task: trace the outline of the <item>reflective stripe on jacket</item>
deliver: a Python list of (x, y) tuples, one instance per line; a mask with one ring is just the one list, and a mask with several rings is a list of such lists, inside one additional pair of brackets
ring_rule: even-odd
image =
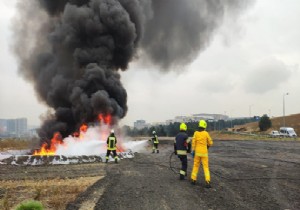
[(110, 150), (116, 150), (116, 144), (117, 142), (116, 137), (112, 136), (110, 136), (109, 138), (108, 136), (107, 145), (107, 149)]
[(208, 155), (208, 151), (207, 147), (213, 145), (213, 141), (208, 132), (206, 131), (195, 131), (192, 141), (192, 150), (194, 150), (196, 156), (207, 157)]
[(152, 139), (153, 143), (159, 143), (157, 135), (155, 135), (157, 134), (153, 135)]
[(182, 131), (178, 133), (175, 138), (174, 144), (174, 148), (176, 151), (178, 156), (179, 155), (185, 155), (187, 154), (188, 146), (188, 145), (190, 141), (188, 138), (188, 134), (187, 136), (186, 132)]

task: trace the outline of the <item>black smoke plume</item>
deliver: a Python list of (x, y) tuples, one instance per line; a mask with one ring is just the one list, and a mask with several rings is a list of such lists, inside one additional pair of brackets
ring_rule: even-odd
[(120, 80), (120, 70), (127, 70), (130, 61), (142, 55), (162, 69), (168, 70), (177, 65), (185, 65), (194, 59), (208, 44), (215, 30), (221, 23), (226, 14), (238, 12), (246, 6), (239, 0), (20, 0), (18, 4), (18, 13), (16, 17), (14, 27), (15, 37), (14, 50), (19, 60), (19, 73), (33, 83), (38, 98), (52, 109), (44, 121), (39, 133), (41, 138), (50, 139), (55, 131), (59, 131), (64, 137), (77, 130), (82, 123), (94, 122), (100, 113), (112, 115), (114, 123), (125, 116), (127, 111), (127, 94)]

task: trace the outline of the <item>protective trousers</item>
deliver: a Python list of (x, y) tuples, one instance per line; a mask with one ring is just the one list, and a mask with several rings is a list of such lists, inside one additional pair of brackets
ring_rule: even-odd
[(118, 158), (116, 151), (117, 150), (107, 150), (106, 159), (106, 164), (108, 162), (110, 153), (112, 152), (114, 156), (115, 161), (117, 164)]
[(153, 149), (152, 147), (153, 152), (151, 153), (155, 153), (155, 150), (158, 154), (159, 152), (158, 147), (158, 143), (153, 143)]
[(194, 162), (191, 178), (193, 180), (197, 180), (197, 176), (199, 169), (200, 164), (201, 162), (203, 167), (205, 179), (206, 182), (210, 182), (210, 174), (208, 161), (208, 157), (204, 157), (196, 156), (194, 158)]
[(184, 179), (184, 178), (187, 174), (187, 155), (178, 155), (178, 157), (179, 157), (182, 164), (182, 166), (180, 172), (180, 178), (181, 180)]

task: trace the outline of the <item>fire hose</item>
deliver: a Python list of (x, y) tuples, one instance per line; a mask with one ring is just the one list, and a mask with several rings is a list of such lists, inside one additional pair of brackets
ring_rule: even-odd
[[(240, 181), (259, 180), (296, 180), (300, 180), (300, 178), (282, 177), (254, 177), (234, 178), (230, 178), (226, 176), (224, 176), (218, 173), (213, 170), (210, 170), (211, 173), (220, 178), (229, 181)], [(150, 163), (140, 162), (132, 160), (133, 161), (136, 163), (146, 165), (155, 165), (168, 168), (175, 174), (178, 175), (180, 174), (179, 171), (181, 169), (174, 166), (173, 167), (173, 163), (178, 161), (172, 161), (173, 155), (176, 153), (172, 152), (169, 157), (169, 166), (160, 163), (154, 162), (156, 163)], [(295, 162), (290, 162), (293, 163)]]
[[(175, 152), (172, 152), (169, 159), (169, 168), (176, 174), (181, 174), (179, 172), (180, 168), (173, 167), (172, 164), (172, 157), (174, 153), (175, 155)], [(175, 169), (178, 171), (173, 170)]]

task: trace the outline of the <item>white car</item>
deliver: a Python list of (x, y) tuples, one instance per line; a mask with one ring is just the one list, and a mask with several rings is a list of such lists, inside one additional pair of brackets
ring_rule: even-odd
[(292, 137), (296, 138), (297, 136), (297, 135), (294, 130), (293, 128), (289, 127), (281, 127), (280, 130), (280, 135), (283, 137)]
[(278, 132), (280, 131), (274, 130), (269, 133), (270, 137), (274, 137), (273, 138), (277, 137), (281, 137), (280, 133)]

